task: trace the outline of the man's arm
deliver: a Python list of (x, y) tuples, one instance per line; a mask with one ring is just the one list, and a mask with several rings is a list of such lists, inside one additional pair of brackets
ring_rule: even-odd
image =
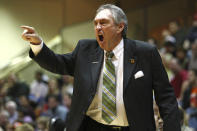
[(155, 47), (152, 51), (152, 62), (153, 80), (153, 85), (156, 102), (159, 107), (159, 111), (164, 123), (163, 128), (164, 131), (181, 131), (180, 124), (180, 117), (178, 109), (178, 105), (176, 99), (173, 88), (172, 87), (169, 82), (167, 74), (163, 65), (162, 62), (161, 58), (156, 48)]

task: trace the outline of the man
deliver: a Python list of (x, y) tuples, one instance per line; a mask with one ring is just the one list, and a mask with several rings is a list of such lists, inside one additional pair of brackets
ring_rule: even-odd
[(6, 102), (5, 106), (7, 111), (8, 111), (9, 115), (9, 119), (8, 117), (9, 120), (9, 123), (12, 124), (18, 119), (17, 105), (14, 101), (9, 101), (7, 102)]
[(7, 87), (4, 87), (4, 89), (7, 93), (6, 95), (8, 98), (9, 99), (16, 101), (18, 100), (20, 96), (27, 95), (29, 95), (29, 86), (25, 83), (20, 81), (16, 75), (14, 74), (10, 74), (8, 78), (8, 87), (9, 88), (5, 89)]
[(186, 37), (187, 33), (187, 31), (183, 28), (181, 28), (180, 23), (177, 21), (173, 21), (169, 23), (169, 30), (174, 38), (176, 39), (176, 47), (182, 47), (183, 45), (183, 43)]
[(68, 110), (65, 106), (61, 105), (58, 101), (58, 99), (59, 101), (58, 96), (54, 95), (50, 95), (48, 98), (48, 107), (49, 107), (46, 113), (47, 116), (52, 117), (57, 117), (64, 121), (66, 118), (68, 111)]
[(163, 66), (158, 52), (156, 48), (143, 42), (130, 40), (126, 38), (126, 33), (128, 22), (125, 14), (119, 7), (109, 4), (100, 6), (94, 19), (94, 25), (96, 40), (80, 40), (72, 53), (61, 55), (55, 54), (45, 45), (32, 27), (22, 26), (25, 30), (22, 36), (23, 39), (29, 41), (31, 46), (30, 55), (40, 66), (52, 72), (62, 74), (68, 74), (74, 76), (74, 88), (70, 113), (66, 121), (67, 131), (113, 131), (117, 130), (122, 131), (155, 131), (155, 125), (153, 109), (153, 91), (154, 89), (157, 104), (158, 104), (161, 115), (164, 121), (164, 131), (180, 131), (180, 128), (177, 103), (174, 95), (173, 88), (170, 86), (167, 75)]
[(191, 48), (191, 57), (189, 63), (189, 69), (197, 69), (197, 65), (196, 67), (197, 63), (197, 39), (192, 43)]
[(30, 86), (30, 100), (36, 103), (37, 104), (42, 105), (45, 97), (47, 96), (48, 92), (48, 85), (44, 82), (42, 78), (43, 74), (41, 71), (36, 71), (35, 74), (35, 80), (33, 80)]

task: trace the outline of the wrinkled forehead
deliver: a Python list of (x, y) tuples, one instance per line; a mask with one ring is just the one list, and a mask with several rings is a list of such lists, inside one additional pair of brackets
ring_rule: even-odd
[(111, 11), (109, 9), (105, 9), (103, 10), (102, 10), (96, 14), (96, 15), (94, 19), (94, 21), (102, 19), (107, 19), (112, 18), (113, 20), (113, 17)]

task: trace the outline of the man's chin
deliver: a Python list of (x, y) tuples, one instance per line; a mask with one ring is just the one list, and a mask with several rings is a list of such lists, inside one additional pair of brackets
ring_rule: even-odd
[(99, 45), (102, 49), (106, 49), (105, 48), (104, 42), (98, 41)]
[(100, 47), (104, 50), (106, 51), (110, 51), (110, 47), (107, 47), (105, 42), (104, 41), (102, 42), (100, 41), (98, 42)]

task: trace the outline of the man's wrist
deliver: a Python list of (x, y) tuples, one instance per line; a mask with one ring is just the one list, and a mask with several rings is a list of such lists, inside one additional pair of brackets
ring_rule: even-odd
[(30, 43), (30, 46), (35, 56), (36, 55), (41, 51), (41, 50), (43, 46), (43, 41), (39, 44), (34, 44)]
[(36, 43), (30, 42), (31, 45), (38, 45), (42, 44), (42, 40), (40, 43)]

